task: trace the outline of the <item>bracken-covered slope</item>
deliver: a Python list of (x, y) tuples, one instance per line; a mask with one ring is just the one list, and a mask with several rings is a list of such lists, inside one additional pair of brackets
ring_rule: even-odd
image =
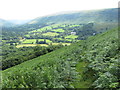
[(45, 55), (39, 57), (23, 63), (11, 68), (2, 71), (2, 84), (3, 88), (91, 88), (89, 87), (98, 88), (114, 88), (119, 87), (119, 83), (118, 76), (120, 73), (117, 71), (119, 70), (118, 65), (119, 54), (118, 41), (118, 33), (117, 28), (107, 32), (91, 37), (84, 41), (81, 41), (54, 51)]

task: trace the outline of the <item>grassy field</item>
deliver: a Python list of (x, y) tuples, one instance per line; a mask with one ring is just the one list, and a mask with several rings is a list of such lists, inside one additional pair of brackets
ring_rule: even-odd
[(60, 35), (58, 33), (46, 32), (48, 33), (44, 33), (41, 35), (48, 36), (55, 36)]
[(68, 27), (74, 27), (79, 26), (81, 25), (71, 25)]
[[(27, 47), (40, 46), (49, 46), (46, 44), (22, 44), (15, 46), (18, 48), (23, 47)], [(60, 45), (58, 44), (65, 45), (71, 45), (71, 43), (51, 43), (51, 45)], [(49, 45), (50, 45), (50, 44), (49, 43)]]
[(28, 34), (24, 35), (27, 37), (30, 37), (30, 35)]
[(53, 28), (57, 28), (60, 24), (55, 24), (50, 26)]
[(48, 30), (49, 30), (53, 29), (49, 26), (48, 26), (35, 30), (29, 32), (29, 33), (40, 32)]
[(67, 45), (71, 45), (71, 43), (52, 43), (52, 45), (60, 45), (58, 44)]
[(64, 30), (62, 29), (54, 29), (50, 31), (59, 32), (64, 32)]
[(22, 44), (20, 45), (15, 46), (18, 48), (23, 47), (25, 47), (36, 46), (36, 44)]
[(41, 46), (49, 46), (46, 44), (23, 44), (15, 46), (18, 48), (23, 47), (28, 47)]
[(48, 26), (41, 28), (36, 31), (44, 31), (53, 29), (49, 26)]
[[(33, 44), (31, 43), (35, 44), (37, 39), (25, 39), (27, 40), (23, 41), (23, 44), (27, 44), (30, 43)], [(53, 42), (47, 39), (45, 39), (47, 43), (51, 43)], [(38, 39), (38, 41), (44, 41), (44, 39)]]
[(64, 42), (64, 40), (68, 41), (72, 41), (72, 39), (67, 39), (57, 38), (53, 38), (59, 40), (63, 40)]
[(74, 39), (78, 37), (77, 35), (70, 35), (65, 37), (66, 39), (70, 38), (68, 39)]
[[(68, 25), (60, 24), (55, 24), (53, 25), (48, 26), (35, 30), (31, 31), (28, 33), (40, 32), (44, 31), (49, 30), (57, 32), (64, 32), (64, 30), (59, 28), (60, 27), (64, 27), (68, 26)], [(68, 27), (72, 27), (81, 26), (79, 25), (69, 25), (70, 26)], [(60, 29), (56, 29), (52, 30), (52, 28), (58, 28)]]

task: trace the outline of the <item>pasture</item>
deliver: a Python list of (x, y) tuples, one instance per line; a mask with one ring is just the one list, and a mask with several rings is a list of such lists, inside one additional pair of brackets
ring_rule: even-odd
[(58, 36), (59, 34), (58, 33), (48, 32), (47, 33), (43, 33), (42, 35), (47, 36)]
[(64, 32), (64, 30), (62, 29), (54, 29), (50, 31), (59, 32)]
[(69, 35), (64, 38), (68, 39), (74, 39), (78, 37), (77, 35)]
[(46, 41), (47, 43), (51, 43), (53, 42), (48, 39), (27, 39), (21, 43), (26, 44), (35, 44), (36, 42), (36, 40), (41, 41), (47, 40)]

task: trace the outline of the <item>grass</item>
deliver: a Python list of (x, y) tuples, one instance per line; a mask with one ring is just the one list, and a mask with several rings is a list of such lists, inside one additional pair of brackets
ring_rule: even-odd
[(27, 39), (21, 43), (25, 44), (29, 43), (33, 43), (37, 40), (35, 39)]
[(74, 39), (78, 37), (77, 35), (70, 35), (65, 37), (67, 39)]
[(71, 25), (68, 27), (74, 27), (79, 26), (81, 25)]
[(24, 36), (29, 37), (31, 36), (28, 34)]
[(48, 32), (47, 33), (43, 33), (42, 35), (47, 36), (55, 36), (60, 35), (58, 33)]
[(93, 79), (94, 79), (92, 75), (91, 76), (89, 75), (87, 75), (90, 74), (89, 72), (88, 74), (86, 73), (86, 75), (90, 76), (85, 80), (83, 80), (84, 74), (83, 74), (86, 69), (86, 66), (89, 64), (86, 62), (79, 62), (76, 66), (76, 68), (77, 72), (81, 73), (79, 75), (79, 79), (78, 80), (82, 82), (73, 82), (74, 87), (77, 88), (86, 88), (87, 85), (89, 87), (91, 84)]
[(64, 42), (64, 40), (68, 41), (72, 41), (72, 39), (65, 39), (59, 38), (55, 38), (53, 39), (63, 40)]
[(29, 33), (40, 32), (48, 30), (49, 30), (53, 29), (49, 26), (48, 26), (35, 30), (29, 32)]
[(44, 31), (53, 29), (49, 26), (48, 26), (41, 28), (36, 31)]
[(58, 44), (67, 45), (71, 45), (71, 43), (52, 43), (52, 45), (60, 45)]
[(46, 44), (23, 44), (15, 46), (18, 48), (23, 47), (27, 47), (40, 46), (49, 46)]
[(38, 46), (35, 44), (23, 44), (15, 46), (18, 48), (23, 47), (27, 47)]
[(55, 25), (51, 25), (51, 27), (56, 28), (61, 25), (59, 24), (53, 24)]
[[(23, 41), (23, 44), (31, 44), (29, 43), (33, 44), (31, 43), (35, 44), (37, 39), (25, 39), (27, 40)], [(53, 42), (47, 39), (45, 39), (47, 43), (51, 43)], [(44, 41), (44, 39), (38, 39), (38, 41)]]
[(54, 29), (50, 31), (59, 32), (64, 32), (64, 30), (62, 29)]
[[(21, 44), (16, 46), (17, 48), (24, 47), (28, 47), (41, 46), (46, 46), (47, 47), (49, 45), (45, 44)], [(71, 43), (50, 43), (53, 45), (60, 45), (58, 44), (67, 45), (71, 45)]]

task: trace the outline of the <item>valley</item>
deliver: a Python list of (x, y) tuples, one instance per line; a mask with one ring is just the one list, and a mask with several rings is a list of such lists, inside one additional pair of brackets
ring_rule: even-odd
[[(64, 44), (69, 45), (70, 45), (70, 43), (76, 42), (87, 37), (87, 35), (89, 36), (94, 34), (98, 34), (94, 32), (97, 32), (93, 30), (92, 29), (93, 23), (89, 23), (85, 25), (69, 24), (62, 24), (61, 26), (61, 24), (45, 26), (45, 27), (35, 30), (34, 30), (27, 32), (21, 37), (16, 38), (16, 41), (12, 40), (14, 41), (11, 40), (11, 42), (8, 38), (8, 40), (3, 40), (3, 42), (9, 44), (13, 44), (17, 46), (15, 47), (24, 46), (34, 46), (38, 45), (47, 46), (50, 44), (55, 45), (57, 45), (57, 43), (60, 43), (64, 45)], [(90, 32), (88, 33), (86, 33), (87, 31), (86, 32), (84, 31), (88, 29), (87, 26), (88, 24), (89, 26), (89, 30), (91, 28)], [(86, 36), (84, 36), (84, 34), (85, 32), (86, 34)], [(82, 29), (85, 28), (86, 27), (86, 29)], [(81, 31), (78, 30), (80, 30), (81, 28)], [(78, 33), (81, 32), (80, 34)]]
[(119, 66), (120, 64), (119, 60), (120, 58), (120, 50), (118, 40), (119, 40), (118, 36), (118, 32), (119, 28), (117, 20), (118, 19), (117, 12), (118, 8), (111, 8), (113, 9), (94, 10), (88, 11), (84, 11), (72, 13), (62, 14), (50, 16), (40, 17), (34, 19), (26, 23), (21, 25), (17, 25), (4, 20), (0, 19), (0, 23), (2, 23), (2, 33), (0, 34), (1, 38), (0, 44), (2, 52), (0, 52), (0, 58), (2, 58), (1, 62), (2, 64), (1, 69), (2, 76), (1, 80), (2, 82), (1, 84), (3, 89), (10, 88), (26, 88), (30, 89), (45, 88), (62, 88), (66, 89), (71, 88), (88, 88), (99, 89), (104, 88), (102, 89), (110, 88), (114, 89), (116, 88), (120, 88), (119, 70), (120, 70)]

